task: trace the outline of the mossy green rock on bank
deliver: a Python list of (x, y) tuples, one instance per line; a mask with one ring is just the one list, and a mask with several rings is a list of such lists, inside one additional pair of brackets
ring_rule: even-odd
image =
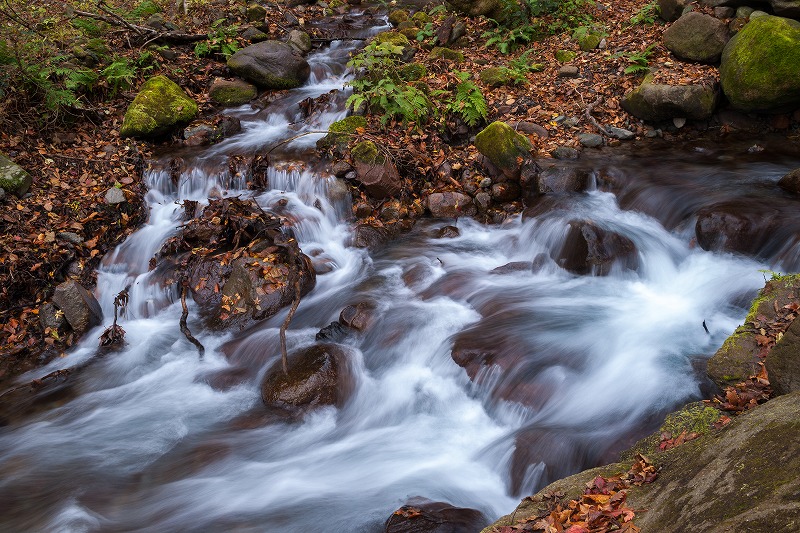
[(0, 152), (0, 188), (6, 192), (15, 195), (19, 197), (25, 194), (31, 186), (32, 180), (29, 174), (24, 169)]
[(334, 149), (340, 151), (345, 149), (352, 135), (359, 128), (366, 128), (367, 124), (366, 118), (359, 115), (353, 115), (335, 122), (330, 125), (328, 134), (317, 141), (316, 145), (317, 149), (323, 150)]
[(166, 134), (175, 127), (189, 122), (196, 117), (198, 110), (197, 104), (174, 82), (164, 76), (159, 75), (151, 78), (144, 83), (134, 100), (128, 108), (124, 117), (120, 133), (121, 137), (139, 137), (144, 138), (155, 137)]
[(723, 51), (720, 68), (720, 79), (723, 92), (734, 107), (743, 111), (769, 111), (790, 110), (800, 105), (800, 22), (786, 18), (771, 16), (763, 16), (752, 20), (728, 42)]
[(257, 96), (257, 88), (253, 85), (242, 80), (225, 80), (217, 77), (212, 83), (209, 90), (209, 97), (215, 102), (227, 106), (237, 106), (247, 103)]
[(532, 146), (528, 138), (518, 133), (507, 124), (500, 121), (496, 121), (477, 134), (475, 140), (475, 145), (479, 152), (487, 158), (508, 177), (519, 177), (521, 164), (531, 158), (530, 152)]
[[(634, 524), (644, 533), (725, 532), (752, 532), (793, 533), (800, 530), (800, 435), (800, 393), (796, 392), (772, 400), (734, 419), (728, 427), (712, 432), (669, 450), (648, 456), (661, 469), (658, 478), (652, 483), (628, 488), (626, 505), (635, 510)], [(580, 495), (588, 482), (598, 475), (607, 476), (626, 472), (631, 464), (623, 462), (585, 471), (553, 483), (530, 498), (526, 498), (513, 513), (502, 518), (483, 532), (488, 532), (494, 527), (518, 523), (537, 513), (544, 505), (545, 495), (561, 489), (569, 499)]]

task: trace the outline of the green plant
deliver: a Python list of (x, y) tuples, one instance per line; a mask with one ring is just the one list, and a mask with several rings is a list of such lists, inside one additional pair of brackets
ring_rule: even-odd
[(571, 30), (582, 25), (588, 25), (593, 21), (589, 8), (594, 5), (593, 0), (526, 0), (529, 11), (533, 17), (542, 17), (533, 24), (541, 33), (550, 34), (555, 34)]
[(656, 21), (659, 11), (657, 2), (650, 2), (639, 9), (631, 18), (629, 22), (632, 25), (653, 25)]
[(129, 14), (130, 18), (136, 19), (138, 20), (145, 19), (153, 15), (162, 11), (162, 8), (155, 2), (151, 0), (143, 0)]
[(527, 50), (517, 58), (509, 61), (507, 67), (502, 67), (505, 74), (509, 76), (513, 83), (517, 85), (527, 83), (527, 79), (526, 74), (530, 72), (536, 72), (541, 71), (544, 67), (544, 65), (540, 63), (534, 63), (529, 56), (533, 51), (532, 49)]
[(460, 117), (468, 126), (472, 127), (485, 120), (487, 116), (488, 110), (487, 103), (478, 86), (468, 78), (470, 78), (469, 73), (461, 72), (455, 72), (454, 74), (458, 81), (454, 94), (445, 107), (446, 111), (450, 112)]
[(507, 54), (511, 52), (521, 43), (528, 43), (540, 34), (537, 28), (528, 24), (515, 28), (507, 28), (495, 22), (497, 28), (485, 32), (480, 36), (487, 39), (484, 47), (496, 46), (502, 54)]
[(135, 64), (131, 64), (126, 58), (117, 58), (101, 71), (101, 75), (108, 84), (111, 90), (111, 95), (115, 96), (119, 90), (123, 90), (129, 88), (135, 79), (137, 74), (137, 69)]
[(212, 23), (211, 30), (208, 34), (208, 39), (197, 43), (194, 50), (196, 57), (204, 57), (216, 54), (223, 56), (226, 60), (239, 49), (239, 45), (235, 38), (237, 35), (237, 26), (225, 26), (226, 19), (219, 19)]
[(649, 63), (648, 59), (652, 52), (656, 44), (650, 44), (647, 48), (640, 52), (618, 53), (611, 57), (624, 57), (629, 64), (623, 71), (626, 74), (643, 74), (649, 72)]
[(429, 16), (434, 16), (438, 14), (444, 14), (447, 12), (447, 8), (445, 4), (440, 4), (435, 6), (428, 11)]
[(425, 26), (418, 31), (416, 36), (416, 40), (420, 42), (425, 41), (437, 35), (433, 28), (433, 24), (429, 21)]

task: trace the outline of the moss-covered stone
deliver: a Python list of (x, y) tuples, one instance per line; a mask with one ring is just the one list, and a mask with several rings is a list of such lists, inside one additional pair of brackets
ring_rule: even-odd
[(432, 22), (432, 18), (428, 14), (423, 11), (417, 11), (410, 19), (420, 25), (423, 25), (429, 22)]
[(424, 78), (427, 74), (427, 70), (424, 64), (413, 62), (415, 63), (409, 63), (402, 66), (399, 71), (400, 77), (405, 81), (416, 81)]
[(32, 178), (24, 169), (15, 163), (4, 154), (0, 152), (0, 188), (6, 192), (20, 197), (28, 191), (32, 183)]
[(361, 141), (352, 148), (351, 153), (354, 162), (359, 163), (364, 163), (368, 165), (381, 165), (385, 163), (385, 158), (378, 149), (374, 142), (370, 141)]
[(585, 26), (581, 26), (573, 32), (573, 38), (578, 44), (582, 51), (591, 51), (598, 47), (604, 36), (603, 33), (593, 28)]
[(518, 133), (504, 122), (496, 121), (477, 134), (475, 140), (475, 147), (508, 177), (518, 177), (522, 163), (531, 157), (530, 152), (532, 146), (528, 138)]
[(151, 78), (144, 83), (137, 95), (126, 111), (120, 132), (120, 137), (140, 137), (145, 138), (163, 135), (175, 127), (189, 122), (196, 117), (198, 110), (197, 104), (174, 82), (164, 76), (159, 75)]
[(337, 151), (341, 151), (345, 149), (351, 137), (351, 135), (355, 133), (358, 128), (365, 128), (367, 124), (366, 118), (359, 115), (352, 115), (331, 124), (328, 130), (329, 132), (326, 136), (317, 141), (316, 145), (318, 149), (323, 150), (333, 149)]
[(400, 46), (404, 48), (410, 46), (410, 42), (408, 38), (404, 35), (396, 31), (386, 31), (378, 34), (374, 37), (374, 41), (380, 44), (384, 43), (388, 43), (396, 46)]
[(209, 91), (209, 97), (216, 103), (226, 106), (236, 106), (244, 104), (250, 101), (257, 96), (257, 88), (252, 84), (239, 80), (226, 80), (217, 78), (213, 81)]
[(720, 68), (720, 79), (723, 91), (733, 106), (743, 111), (764, 111), (793, 109), (800, 105), (800, 22), (786, 18), (771, 16), (762, 16), (752, 20), (728, 42), (723, 51)]
[(397, 9), (388, 14), (388, 19), (389, 23), (396, 27), (400, 25), (400, 24), (409, 20), (410, 16), (408, 11), (403, 9)]
[(577, 53), (573, 51), (567, 50), (557, 50), (555, 53), (555, 58), (558, 62), (563, 63), (567, 63), (575, 59)]
[(485, 84), (491, 87), (498, 87), (510, 84), (512, 82), (512, 78), (509, 74), (507, 69), (500, 67), (490, 67), (481, 71), (479, 75), (480, 80)]
[(429, 55), (430, 59), (444, 59), (460, 63), (466, 61), (463, 53), (444, 47), (434, 47), (431, 51)]
[(417, 35), (419, 31), (419, 29), (415, 27), (408, 27), (397, 30), (399, 31), (399, 32), (410, 40), (415, 40)]

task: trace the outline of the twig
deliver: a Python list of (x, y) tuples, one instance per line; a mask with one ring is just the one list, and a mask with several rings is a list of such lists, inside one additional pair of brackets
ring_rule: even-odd
[(298, 275), (294, 283), (295, 293), (294, 299), (291, 307), (280, 329), (280, 345), (281, 349), (282, 363), (284, 374), (288, 374), (288, 358), (286, 344), (286, 331), (299, 305), (301, 298), (301, 277)]
[[(293, 136), (282, 141), (276, 144), (269, 149), (266, 153), (267, 156), (274, 150), (280, 146), (291, 142), (299, 138), (307, 135), (316, 134), (325, 134), (330, 133), (329, 131), (317, 130), (312, 130), (314, 131), (309, 131)], [(337, 133), (337, 135), (353, 135), (347, 133), (341, 132), (343, 133)]]
[(593, 102), (587, 106), (584, 112), (585, 117), (592, 123), (599, 132), (606, 136), (612, 136), (591, 114), (592, 110), (603, 101), (602, 95), (601, 97), (599, 97)]
[(182, 309), (182, 313), (179, 324), (181, 331), (187, 339), (190, 342), (197, 347), (200, 359), (202, 359), (205, 351), (204, 347), (192, 334), (187, 325), (188, 309), (186, 301), (187, 286), (187, 282), (184, 280), (182, 284), (181, 299)]

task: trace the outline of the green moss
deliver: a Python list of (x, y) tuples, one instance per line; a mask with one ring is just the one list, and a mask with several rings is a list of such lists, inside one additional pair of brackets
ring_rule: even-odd
[(605, 35), (596, 29), (585, 26), (581, 26), (575, 30), (572, 37), (583, 51), (590, 51), (595, 49), (599, 44)]
[(800, 22), (780, 17), (770, 16), (762, 16), (752, 20), (732, 38), (723, 51), (720, 68), (720, 79), (723, 91), (735, 108), (746, 111), (763, 111), (796, 107), (800, 102)]
[(384, 156), (380, 153), (375, 144), (371, 141), (362, 141), (353, 147), (351, 151), (351, 155), (354, 161), (365, 163), (372, 165), (379, 165), (385, 162)]
[(329, 132), (326, 136), (319, 140), (316, 145), (318, 149), (323, 150), (333, 149), (336, 151), (341, 151), (345, 149), (351, 137), (351, 135), (355, 133), (358, 128), (366, 128), (367, 122), (365, 117), (358, 115), (352, 115), (331, 124), (328, 130)]
[(419, 31), (418, 28), (414, 27), (409, 27), (411, 28), (403, 28), (399, 30), (399, 32), (410, 40), (415, 40), (417, 35)]
[(566, 63), (574, 60), (577, 55), (577, 53), (573, 51), (567, 50), (558, 50), (555, 54), (555, 58), (558, 62), (562, 63)]
[(423, 25), (429, 22), (432, 22), (432, 18), (426, 13), (422, 11), (419, 11), (412, 16), (410, 19), (420, 25)]
[(198, 106), (177, 84), (164, 76), (154, 76), (145, 82), (126, 112), (120, 132), (120, 137), (153, 137), (168, 133), (173, 127), (190, 122), (198, 114)]
[(427, 75), (427, 70), (424, 64), (418, 63), (409, 63), (404, 65), (400, 69), (399, 73), (401, 78), (406, 81), (415, 81), (419, 80), (423, 78)]
[(333, 9), (340, 8), (338, 7), (349, 5), (343, 0), (330, 0), (329, 4), (329, 8)]
[(459, 63), (464, 62), (465, 58), (463, 53), (444, 47), (434, 47), (431, 51), (429, 55), (430, 59), (444, 59), (454, 61)]
[(235, 106), (244, 104), (250, 101), (257, 96), (257, 89), (254, 85), (243, 82), (231, 82), (219, 84), (210, 91), (209, 95), (212, 100), (222, 105), (229, 106)]
[(27, 172), (0, 152), (0, 187), (9, 194), (13, 194), (19, 197), (25, 194), (32, 184), (32, 178)]
[(519, 134), (504, 122), (496, 121), (477, 134), (475, 141), (475, 147), (495, 165), (502, 170), (511, 170), (519, 167), (519, 158), (524, 159), (530, 157), (531, 143), (527, 138)]
[(408, 38), (404, 35), (396, 31), (388, 31), (377, 34), (374, 38), (375, 41), (380, 44), (384, 43), (388, 43), (396, 46), (407, 47), (411, 44)]
[(499, 87), (511, 83), (512, 79), (507, 69), (500, 67), (491, 67), (481, 71), (479, 75), (480, 80), (485, 84), (491, 87)]
[(389, 13), (388, 18), (389, 23), (396, 27), (400, 24), (409, 20), (410, 16), (408, 10), (398, 9)]

